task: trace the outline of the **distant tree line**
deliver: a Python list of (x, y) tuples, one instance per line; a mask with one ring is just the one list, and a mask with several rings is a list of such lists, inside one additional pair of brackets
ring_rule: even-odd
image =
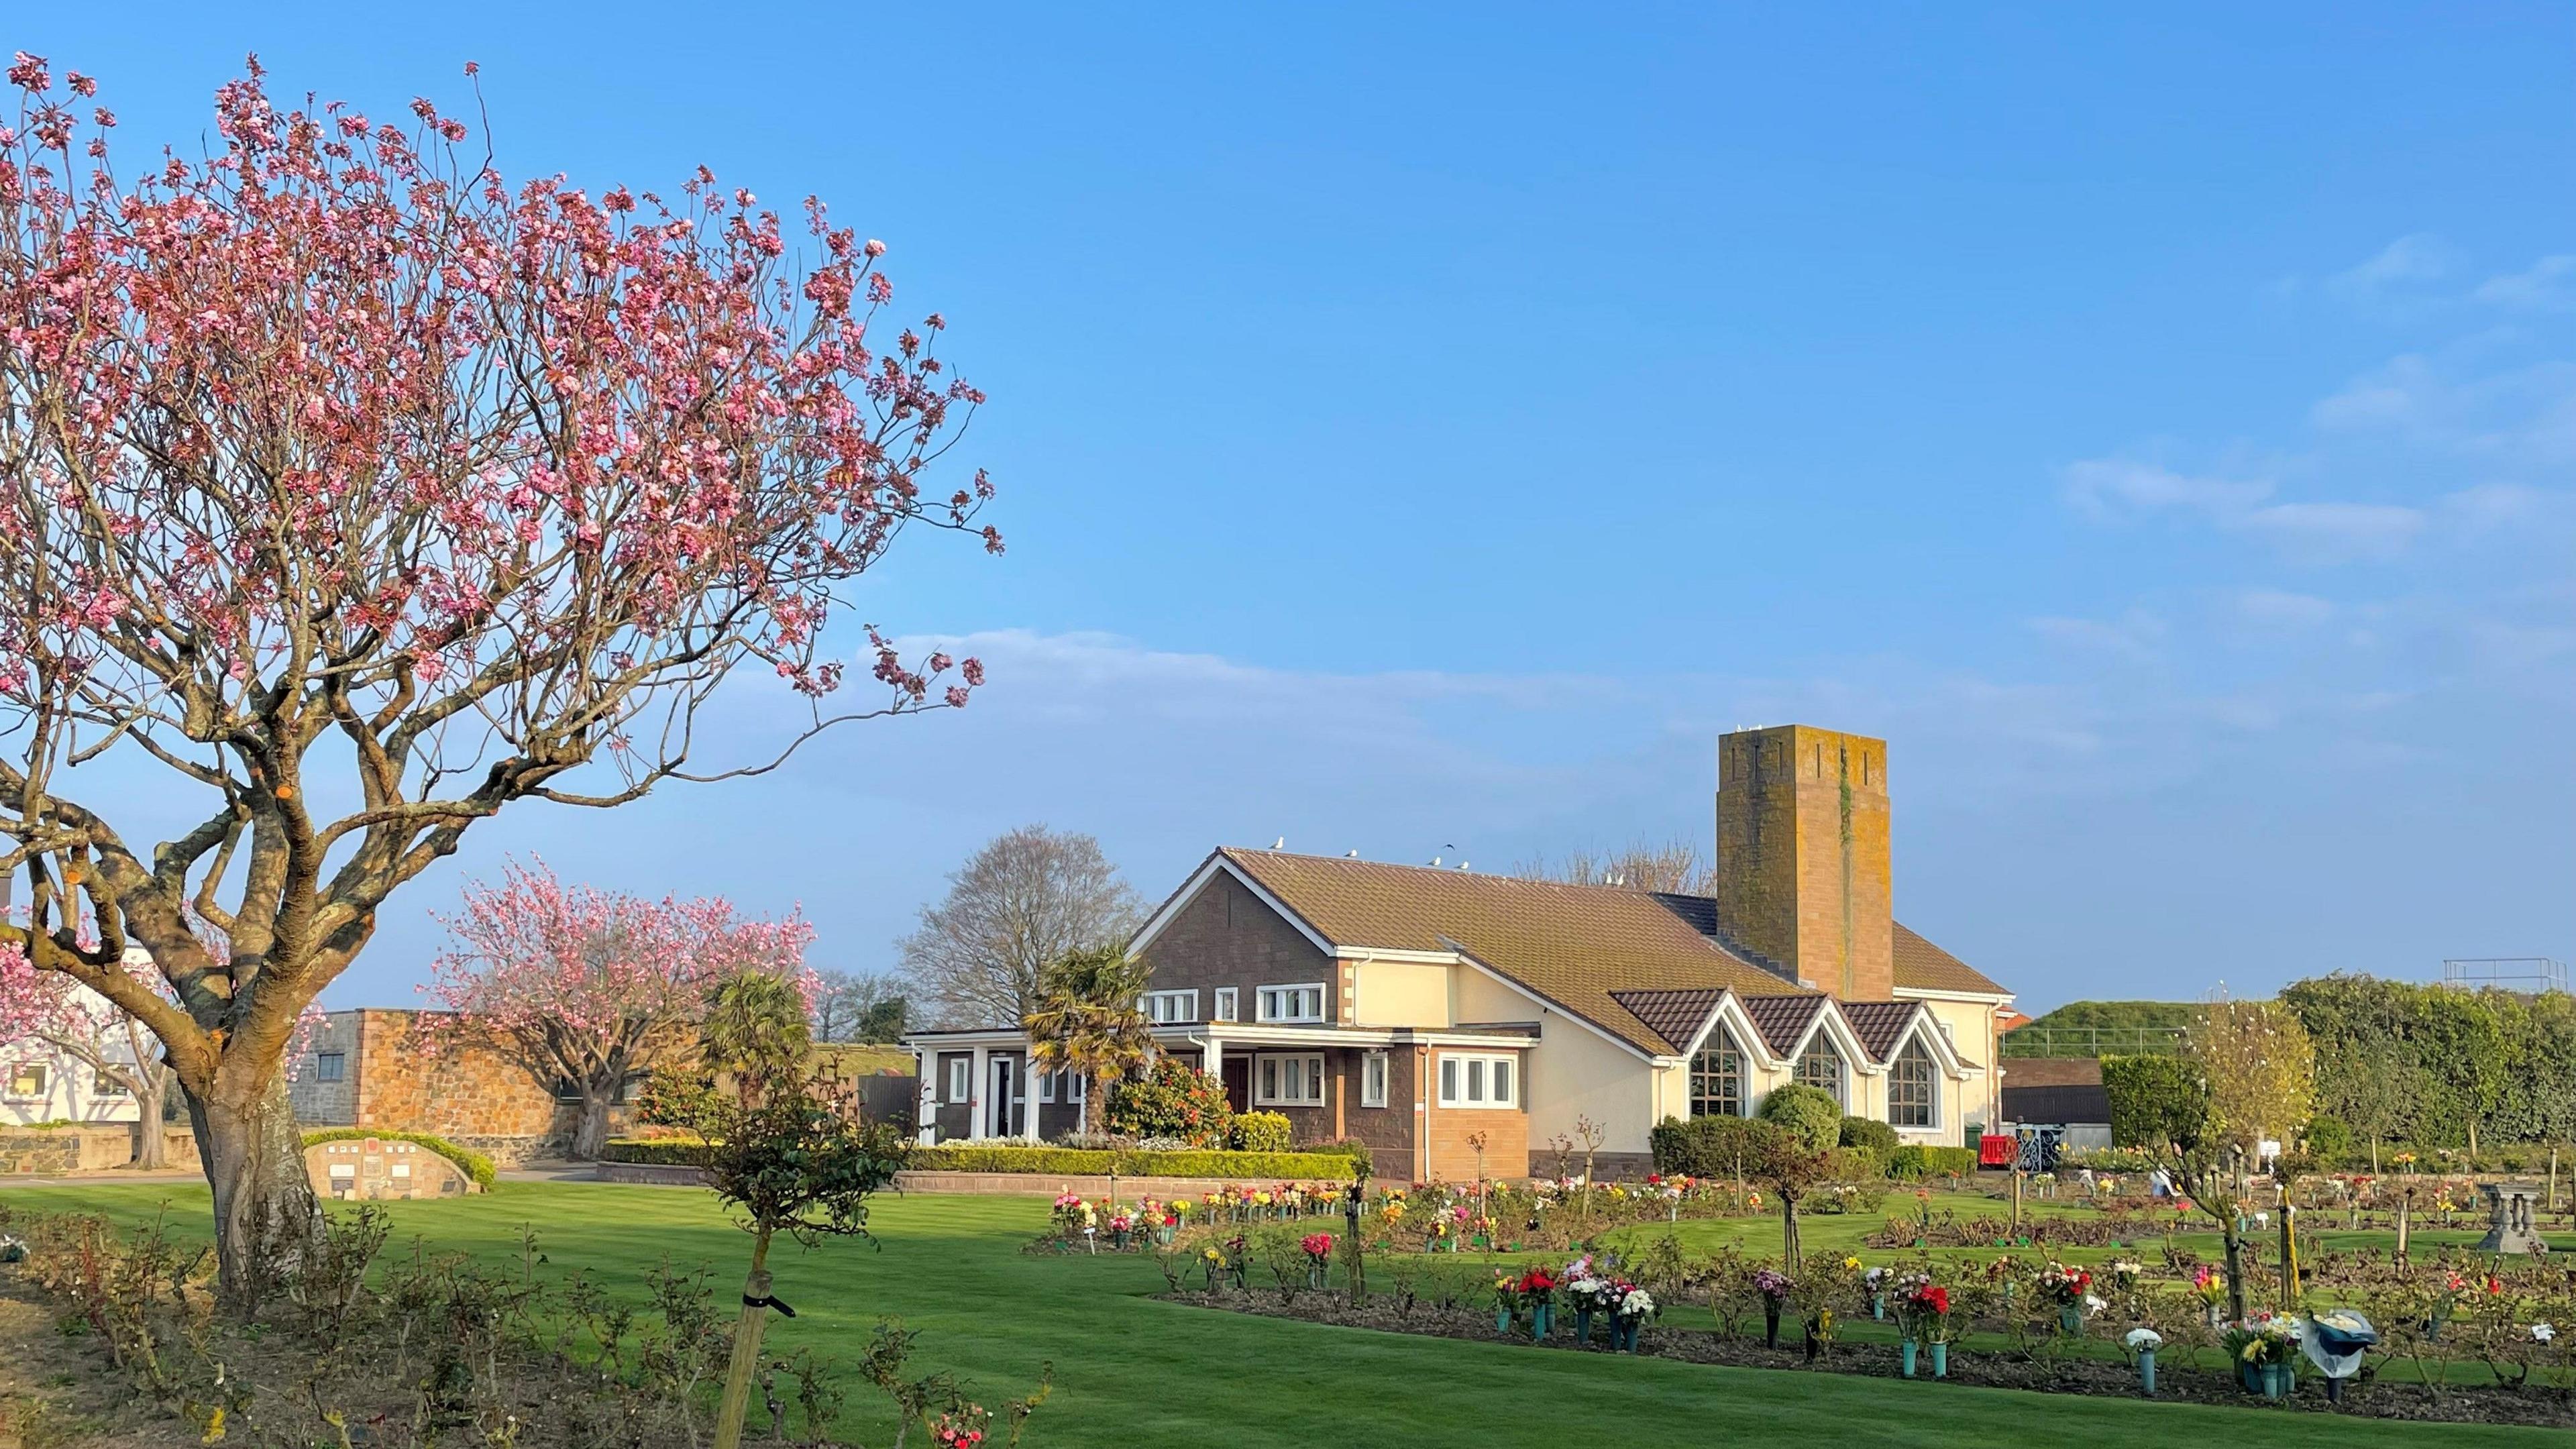
[(2284, 989), (2280, 998), (2314, 1040), (2319, 1064), (2318, 1113), (2349, 1125), (2355, 1138), (2447, 1146), (2576, 1140), (2576, 997), (2560, 991), (2528, 995), (2490, 989), (2474, 991), (2336, 973), (2300, 981)]

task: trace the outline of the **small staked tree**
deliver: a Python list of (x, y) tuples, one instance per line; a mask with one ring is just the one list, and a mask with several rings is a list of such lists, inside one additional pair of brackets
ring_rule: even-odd
[(830, 1235), (868, 1237), (866, 1198), (892, 1181), (909, 1148), (893, 1124), (866, 1121), (857, 1094), (838, 1075), (806, 1071), (810, 1042), (806, 1003), (789, 984), (771, 975), (748, 975), (720, 982), (709, 995), (697, 1073), (665, 1071), (654, 1078), (645, 1105), (648, 1118), (693, 1134), (705, 1150), (711, 1186), (755, 1239), (728, 1371), (719, 1403), (716, 1446), (729, 1449), (739, 1444), (769, 1308), (793, 1312), (773, 1296), (768, 1260), (774, 1238), (783, 1233), (808, 1247)]
[(1782, 1218), (1783, 1271), (1795, 1277), (1802, 1263), (1800, 1206), (1808, 1192), (1830, 1174), (1830, 1154), (1794, 1128), (1777, 1122), (1755, 1121), (1746, 1141), (1745, 1172), (1772, 1191)]
[[(935, 488), (930, 471), (982, 398), (934, 353), (942, 321), (870, 327), (893, 290), (875, 264), (882, 251), (805, 204), (806, 240), (793, 248), (778, 216), (701, 168), (670, 196), (500, 177), (465, 123), (422, 98), (399, 120), (273, 103), (257, 66), (216, 93), (212, 155), (167, 153), (120, 175), (96, 81), (21, 53), (6, 71), (21, 100), (0, 144), (0, 872), (25, 875), (30, 919), (0, 936), (138, 1018), (159, 1038), (188, 1108), (212, 1193), (222, 1284), (237, 1305), (310, 1250), (321, 1228), (282, 1071), (298, 1018), (365, 948), (391, 899), (485, 819), (522, 800), (614, 808), (670, 780), (714, 780), (773, 767), (812, 734), (844, 721), (964, 702), (981, 668), (936, 654), (915, 668), (871, 628), (860, 668), (884, 693), (828, 708), (845, 672), (823, 649), (825, 624), (909, 527), (1000, 537), (976, 520), (990, 484)], [(722, 760), (701, 712), (745, 663), (811, 701), (781, 737)], [(82, 768), (117, 760), (154, 773), (151, 814), (186, 808), (198, 822), (157, 845), (130, 837)], [(148, 951), (169, 997), (124, 972), (129, 946)], [(192, 908), (232, 942), (220, 960), (190, 930)]]
[(949, 890), (939, 903), (923, 907), (918, 928), (898, 942), (906, 973), (916, 987), (913, 1005), (939, 1025), (993, 1027), (1017, 1024), (1036, 1006), (1043, 972), (1070, 953), (1123, 944), (1136, 927), (1139, 902), (1092, 837), (1032, 825), (1008, 832), (987, 843), (949, 877)]
[(799, 983), (811, 928), (798, 914), (777, 922), (741, 918), (723, 898), (655, 900), (559, 882), (541, 861), (533, 868), (510, 864), (498, 884), (469, 883), (461, 910), (444, 918), (452, 943), (432, 964), (428, 994), (453, 1017), (426, 1022), (425, 1043), (431, 1050), (452, 1049), (468, 1034), (489, 1041), (549, 1091), (568, 1084), (581, 1098), (571, 1156), (596, 1159), (606, 1139), (612, 1106), (628, 1082), (648, 1075), (670, 1055), (695, 1046), (695, 1025), (716, 982), (756, 972)]
[(1151, 977), (1151, 967), (1140, 959), (1130, 958), (1120, 946), (1103, 946), (1069, 953), (1046, 970), (1036, 1004), (1022, 1022), (1030, 1037), (1033, 1068), (1043, 1072), (1070, 1070), (1083, 1080), (1082, 1130), (1090, 1129), (1092, 1102), (1106, 1104), (1111, 1086), (1151, 1063), (1154, 1054), (1149, 1025), (1140, 1008), (1140, 998)]

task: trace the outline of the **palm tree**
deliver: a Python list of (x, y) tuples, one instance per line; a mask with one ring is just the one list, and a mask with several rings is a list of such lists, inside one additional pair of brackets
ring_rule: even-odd
[(1074, 949), (1043, 971), (1035, 1003), (1022, 1021), (1031, 1039), (1032, 1069), (1039, 1071), (1073, 1070), (1085, 1083), (1081, 1130), (1091, 1130), (1090, 1104), (1096, 1100), (1105, 1106), (1108, 1086), (1150, 1062), (1154, 1046), (1139, 1000), (1150, 977), (1150, 966), (1129, 958), (1119, 946)]

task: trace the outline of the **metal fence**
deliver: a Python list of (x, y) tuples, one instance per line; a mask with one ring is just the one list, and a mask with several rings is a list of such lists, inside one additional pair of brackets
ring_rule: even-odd
[(2565, 964), (2549, 958), (2508, 958), (2446, 959), (2443, 963), (2443, 986), (2461, 989), (2489, 988), (2524, 994), (2535, 994), (2553, 991), (2563, 993), (2568, 990), (2568, 970)]
[(2116, 1055), (2178, 1055), (2182, 1052), (2187, 1031), (2180, 1027), (2064, 1027), (2024, 1026), (2001, 1037), (2001, 1055), (2006, 1058), (2042, 1058), (2097, 1057)]

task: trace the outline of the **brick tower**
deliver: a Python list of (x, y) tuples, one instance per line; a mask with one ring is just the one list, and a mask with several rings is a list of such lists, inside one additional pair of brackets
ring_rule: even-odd
[(1845, 1001), (1892, 999), (1892, 885), (1885, 741), (1797, 724), (1725, 734), (1719, 741), (1716, 868), (1719, 924), (1740, 943), (1794, 969), (1800, 981)]

